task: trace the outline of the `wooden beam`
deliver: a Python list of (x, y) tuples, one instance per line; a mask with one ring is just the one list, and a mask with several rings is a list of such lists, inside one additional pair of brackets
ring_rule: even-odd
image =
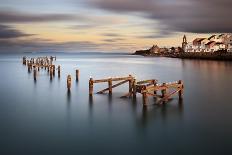
[[(119, 86), (127, 82), (128, 82), (128, 80), (124, 80), (124, 81), (118, 83), (112, 86), (112, 88), (118, 87)], [(102, 90), (98, 92), (97, 93), (97, 94), (101, 94), (109, 90), (109, 86), (108, 88)]]

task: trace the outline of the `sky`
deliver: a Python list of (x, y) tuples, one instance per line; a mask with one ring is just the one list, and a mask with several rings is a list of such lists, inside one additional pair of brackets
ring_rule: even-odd
[(0, 53), (15, 52), (53, 52), (133, 52), (140, 49), (148, 48), (156, 44), (161, 47), (181, 46), (182, 38), (185, 33), (189, 42), (198, 37), (208, 37), (212, 34), (225, 33), (232, 33), (231, 9), (232, 5), (232, 0), (17, 0), (0, 0)]

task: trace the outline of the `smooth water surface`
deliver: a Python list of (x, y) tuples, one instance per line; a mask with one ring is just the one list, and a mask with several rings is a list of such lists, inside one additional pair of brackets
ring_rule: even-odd
[[(232, 94), (231, 90), (232, 84), (232, 62), (227, 62), (196, 60), (186, 60), (166, 58), (147, 58), (138, 56), (122, 55), (84, 55), (58, 54), (56, 64), (61, 64), (61, 78), (55, 77), (51, 82), (46, 70), (40, 70), (38, 80), (34, 82), (32, 73), (28, 73), (27, 67), (22, 65), (22, 55), (0, 55), (0, 154), (4, 155), (11, 154), (21, 155), (30, 154), (78, 154), (82, 155), (87, 154), (176, 154), (232, 154)], [(119, 97), (128, 92), (128, 85), (124, 85), (113, 90), (113, 96), (94, 94), (92, 101), (88, 95), (88, 81), (90, 77), (97, 79), (112, 77), (126, 76), (130, 74), (135, 76), (137, 80), (157, 78), (160, 83), (174, 81), (182, 79), (185, 85), (183, 102), (179, 102), (176, 96), (164, 106), (156, 106), (152, 105), (145, 109), (142, 105), (142, 98), (138, 94), (136, 102), (128, 98), (124, 99)], [(72, 74), (72, 84), (71, 93), (67, 93), (66, 78), (68, 74)], [(75, 69), (80, 69), (80, 82), (75, 81)], [(106, 88), (106, 84), (95, 84), (94, 91)], [(151, 98), (148, 103), (154, 103)], [(39, 56), (30, 54), (30, 57)]]

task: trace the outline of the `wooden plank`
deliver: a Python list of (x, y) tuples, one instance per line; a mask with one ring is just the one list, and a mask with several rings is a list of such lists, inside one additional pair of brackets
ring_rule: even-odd
[[(129, 80), (133, 78), (134, 77), (123, 77), (119, 78), (112, 78), (112, 80), (112, 81), (116, 81)], [(108, 80), (111, 79), (111, 78), (107, 78), (109, 79), (105, 79), (93, 80), (94, 83), (99, 83), (106, 82), (110, 81)]]
[[(119, 86), (129, 81), (127, 80), (120, 82), (112, 86), (112, 88), (118, 87)], [(109, 90), (109, 88), (107, 88), (100, 91), (96, 93), (98, 94), (101, 94)]]
[(154, 80), (156, 82), (158, 81), (155, 79), (150, 79), (148, 80), (138, 81), (137, 84), (139, 85), (149, 83), (150, 84), (154, 84)]
[(179, 92), (180, 90), (181, 92), (181, 89), (177, 89), (177, 90), (173, 92), (168, 94), (169, 95), (166, 95), (155, 104), (160, 104), (162, 102), (166, 100), (173, 95)]

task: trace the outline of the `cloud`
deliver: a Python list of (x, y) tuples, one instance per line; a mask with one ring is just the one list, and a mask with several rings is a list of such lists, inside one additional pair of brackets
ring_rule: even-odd
[(27, 34), (20, 31), (12, 28), (12, 27), (5, 25), (0, 25), (0, 39), (7, 39), (11, 38), (26, 37), (34, 35), (32, 34)]
[(118, 37), (122, 36), (122, 35), (115, 33), (102, 33), (101, 35), (108, 37)]
[(84, 17), (82, 16), (71, 14), (58, 14), (60, 13), (54, 14), (35, 14), (23, 12), (17, 11), (15, 10), (11, 11), (13, 10), (8, 11), (4, 10), (5, 11), (0, 11), (0, 23), (21, 23), (38, 22), (49, 22), (66, 21), (71, 21), (79, 19), (80, 20), (84, 20)]
[(125, 40), (126, 39), (120, 38), (112, 38), (110, 39), (103, 39), (102, 41), (111, 43)]
[(87, 0), (91, 6), (105, 10), (116, 12), (135, 13), (133, 12), (140, 13), (140, 16), (156, 21), (165, 26), (164, 28), (160, 27), (161, 31), (179, 32), (205, 33), (232, 33), (232, 21), (230, 16), (231, 12), (232, 0), (170, 0), (116, 0)]

